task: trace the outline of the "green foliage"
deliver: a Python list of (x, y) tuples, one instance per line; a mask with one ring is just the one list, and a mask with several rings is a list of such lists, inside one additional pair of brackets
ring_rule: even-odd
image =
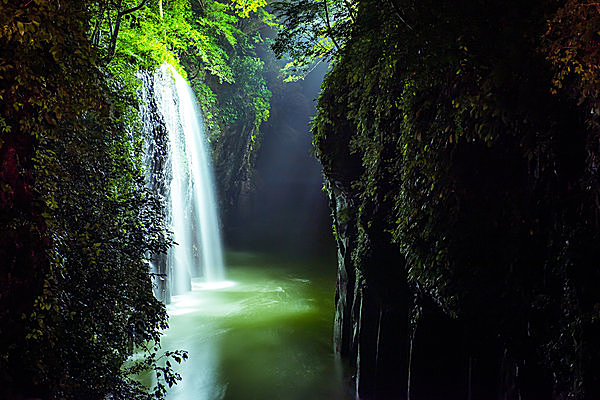
[[(256, 55), (256, 47), (262, 42), (256, 26), (272, 22), (261, 1), (189, 1), (107, 0), (63, 3), (51, 1), (16, 2), (0, 1), (0, 231), (0, 374), (3, 384), (0, 397), (72, 398), (101, 399), (109, 397), (133, 399), (164, 398), (167, 388), (180, 379), (171, 366), (187, 358), (187, 352), (160, 352), (160, 333), (168, 324), (164, 306), (152, 294), (148, 256), (165, 252), (170, 244), (164, 223), (162, 204), (146, 187), (143, 170), (143, 138), (139, 129), (138, 108), (139, 70), (150, 70), (165, 62), (175, 66), (193, 82), (215, 131), (222, 125), (245, 119), (253, 128), (247, 140), (254, 144), (259, 126), (268, 116), (270, 94), (261, 75), (263, 63)], [(156, 375), (156, 385), (150, 393), (131, 376), (150, 370)], [(217, 109), (226, 102), (237, 103), (236, 115), (229, 121)]]
[[(239, 16), (231, 13), (231, 9), (225, 4), (218, 2), (207, 3), (205, 16), (203, 22), (209, 31), (209, 35), (214, 38), (215, 45), (224, 50), (228, 70), (230, 74), (228, 79), (222, 79), (219, 75), (213, 74), (208, 80), (202, 72), (197, 70), (197, 63), (192, 59), (186, 58), (184, 62), (193, 75), (192, 82), (200, 99), (205, 99), (202, 103), (209, 125), (214, 136), (218, 136), (220, 130), (235, 123), (239, 120), (252, 121), (257, 128), (268, 118), (269, 100), (271, 95), (261, 74), (263, 63), (256, 55), (256, 49), (263, 42), (257, 29), (268, 21), (269, 15), (262, 10), (257, 9), (259, 2), (254, 2), (253, 5), (243, 3), (246, 11), (241, 13), (252, 23), (244, 27)], [(260, 11), (250, 17), (249, 11)], [(237, 8), (242, 7), (242, 3), (236, 3)]]
[[(99, 58), (108, 54), (105, 48), (93, 48), (88, 38), (92, 11), (99, 4), (90, 2), (62, 4), (42, 1), (14, 4), (5, 1), (1, 3), (2, 33), (0, 40), (0, 64), (2, 69), (0, 87), (2, 124), (0, 180), (2, 184), (0, 213), (7, 235), (0, 245), (0, 267), (2, 326), (12, 326), (1, 331), (0, 368), (3, 384), (0, 397), (83, 398), (149, 398), (146, 390), (129, 378), (128, 371), (121, 368), (135, 348), (150, 341), (158, 343), (161, 329), (166, 327), (166, 308), (153, 297), (146, 255), (165, 251), (168, 246), (158, 200), (146, 191), (140, 160), (142, 138), (135, 128), (137, 109), (131, 75), (113, 75), (132, 67), (122, 61), (109, 71), (98, 68)], [(155, 393), (159, 398), (164, 396), (164, 386), (177, 378), (170, 368), (160, 367), (150, 348), (140, 361), (161, 374)]]
[[(164, 3), (154, 2), (133, 13), (124, 14), (118, 30), (118, 38), (113, 38), (119, 13), (125, 12), (132, 4), (122, 4), (121, 9), (112, 9), (102, 2), (95, 12), (94, 29), (92, 37), (96, 45), (105, 51), (101, 58), (110, 62), (110, 67), (122, 72), (124, 68), (153, 69), (163, 63), (171, 64), (184, 73), (180, 65), (182, 57), (197, 68), (200, 72), (218, 77), (220, 81), (231, 81), (231, 71), (227, 63), (227, 54), (219, 44), (220, 35), (232, 40), (232, 17), (224, 15), (225, 6), (216, 2), (209, 2), (208, 17), (203, 17), (193, 10), (190, 0), (175, 0)], [(212, 17), (218, 15), (219, 24)], [(109, 46), (115, 41), (114, 51)]]
[[(245, 57), (235, 57), (232, 62), (234, 73), (238, 82), (235, 89), (240, 95), (233, 96), (226, 101), (223, 111), (226, 116), (225, 123), (229, 124), (241, 118), (240, 113), (247, 112), (254, 115), (253, 122), (251, 119), (252, 115), (243, 118), (243, 119), (252, 121), (254, 126), (258, 129), (262, 123), (268, 119), (270, 106), (269, 101), (271, 94), (267, 87), (264, 79), (261, 75), (264, 63), (260, 58), (247, 56)], [(245, 93), (253, 94), (249, 100), (244, 94)], [(251, 108), (248, 108), (247, 103), (250, 99)]]
[(270, 4), (281, 23), (281, 27), (273, 47), (273, 49), (279, 58), (287, 56), (291, 59), (283, 70), (287, 81), (295, 81), (303, 78), (314, 69), (316, 63), (334, 59), (349, 37), (357, 6), (357, 2), (348, 0), (321, 0), (317, 1), (305, 0), (294, 0), (290, 1), (276, 1)]
[[(569, 2), (557, 11), (553, 2), (455, 2), (451, 6), (433, 1), (416, 3), (408, 1), (379, 2), (366, 0), (358, 2), (358, 14), (331, 73), (326, 77), (313, 128), (315, 149), (330, 183), (357, 201), (359, 239), (353, 258), (360, 270), (374, 239), (393, 242), (402, 256), (395, 266), (405, 268), (412, 290), (435, 301), (446, 313), (493, 335), (498, 335), (514, 357), (528, 364), (541, 364), (555, 376), (555, 390), (564, 397), (581, 398), (592, 391), (597, 370), (592, 360), (600, 356), (600, 343), (593, 337), (598, 328), (595, 307), (600, 301), (593, 288), (599, 284), (596, 243), (599, 236), (598, 169), (597, 126), (598, 114), (589, 107), (595, 100), (594, 82), (598, 77), (594, 48), (587, 45), (597, 30), (595, 8)], [(306, 5), (296, 12), (291, 27), (303, 28)], [(518, 344), (530, 339), (525, 332), (531, 332), (537, 352), (533, 355)], [(312, 49), (304, 43), (295, 49), (308, 55)], [(574, 53), (566, 48), (576, 41), (578, 48)], [(548, 30), (546, 18), (556, 12)], [(293, 44), (285, 34), (281, 43)], [(557, 82), (569, 89), (558, 91)]]
[(600, 53), (600, 33), (598, 29), (600, 22), (600, 4), (587, 1), (572, 0), (566, 1), (562, 6), (548, 22), (543, 50), (552, 64), (555, 71), (553, 92), (556, 93), (564, 87), (570, 95), (576, 97), (579, 103), (586, 102), (593, 107), (597, 107), (600, 100), (598, 90), (600, 86), (599, 77), (597, 72)]
[[(94, 12), (92, 39), (100, 49), (101, 58), (107, 62), (110, 70), (122, 78), (131, 92), (138, 84), (134, 73), (139, 69), (153, 69), (163, 63), (171, 64), (189, 79), (199, 98), (212, 135), (217, 138), (223, 128), (245, 118), (257, 127), (268, 118), (270, 93), (261, 74), (262, 62), (256, 56), (256, 48), (263, 43), (259, 33), (260, 26), (271, 23), (272, 16), (263, 9), (265, 1), (205, 1), (199, 5), (187, 0), (176, 0), (163, 3), (153, 2), (135, 12), (123, 15), (114, 51), (110, 50), (119, 10), (99, 2)], [(124, 2), (120, 8), (122, 14), (136, 4)]]
[(251, 12), (255, 12), (259, 9), (267, 5), (267, 0), (232, 0), (234, 8), (236, 12), (240, 17), (244, 18), (248, 18)]
[(45, 321), (31, 338), (43, 342), (38, 362), (49, 366), (42, 379), (59, 388), (51, 396), (59, 398), (93, 398), (100, 393), (120, 393), (131, 397), (144, 395), (120, 368), (135, 347), (150, 341), (159, 342), (160, 330), (166, 328), (166, 311), (153, 295), (145, 254), (167, 251), (163, 228), (157, 222), (160, 215), (158, 202), (147, 193), (140, 165), (133, 162), (141, 151), (139, 144), (131, 145), (134, 138), (118, 134), (127, 131), (120, 121), (101, 118), (89, 113), (79, 127), (60, 126), (60, 140), (39, 149), (36, 158), (37, 187), (40, 192), (49, 194), (47, 224), (53, 240), (53, 248), (49, 255), (52, 260), (46, 286), (48, 292), (37, 298), (32, 317)]

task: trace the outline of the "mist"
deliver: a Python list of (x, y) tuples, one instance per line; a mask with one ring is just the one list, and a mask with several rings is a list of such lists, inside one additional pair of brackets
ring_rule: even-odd
[(233, 248), (309, 256), (327, 254), (332, 254), (335, 250), (331, 227), (330, 215), (326, 193), (322, 189), (323, 183), (320, 164), (312, 152), (310, 121), (315, 113), (316, 100), (327, 66), (324, 62), (308, 75), (304, 80), (284, 84), (282, 89), (274, 93), (269, 120), (261, 128), (263, 135), (256, 163), (255, 190), (246, 198), (242, 198), (235, 217), (231, 219), (228, 237), (228, 245)]

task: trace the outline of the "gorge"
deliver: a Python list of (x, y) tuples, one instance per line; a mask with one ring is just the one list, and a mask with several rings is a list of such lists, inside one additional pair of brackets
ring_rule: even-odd
[(443, 400), (592, 400), (600, 397), (600, 112), (600, 6), (588, 0), (478, 1), (346, 0), (181, 0), (63, 1), (0, 1), (0, 383), (0, 399), (223, 399), (274, 398)]

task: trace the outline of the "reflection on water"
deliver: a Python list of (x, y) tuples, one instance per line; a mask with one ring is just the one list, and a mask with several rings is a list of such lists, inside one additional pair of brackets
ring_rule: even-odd
[(229, 253), (228, 258), (228, 281), (214, 288), (194, 281), (192, 292), (174, 298), (168, 309), (171, 324), (161, 341), (164, 350), (182, 349), (189, 351), (189, 359), (177, 369), (184, 380), (169, 391), (168, 400), (256, 399), (349, 399), (343, 384), (343, 373), (332, 352), (333, 297), (335, 280), (334, 264), (280, 262), (268, 257), (246, 253)]

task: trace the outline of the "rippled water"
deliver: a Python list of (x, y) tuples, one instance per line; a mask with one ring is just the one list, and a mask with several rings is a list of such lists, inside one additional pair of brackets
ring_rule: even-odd
[(228, 253), (228, 281), (216, 287), (193, 282), (193, 291), (173, 298), (172, 304), (168, 306), (170, 325), (162, 340), (163, 349), (183, 349), (189, 351), (189, 360), (177, 368), (184, 379), (168, 393), (168, 399), (337, 399), (349, 399), (345, 387), (342, 369), (332, 352), (332, 328), (334, 308), (335, 261), (298, 262), (249, 253)]

